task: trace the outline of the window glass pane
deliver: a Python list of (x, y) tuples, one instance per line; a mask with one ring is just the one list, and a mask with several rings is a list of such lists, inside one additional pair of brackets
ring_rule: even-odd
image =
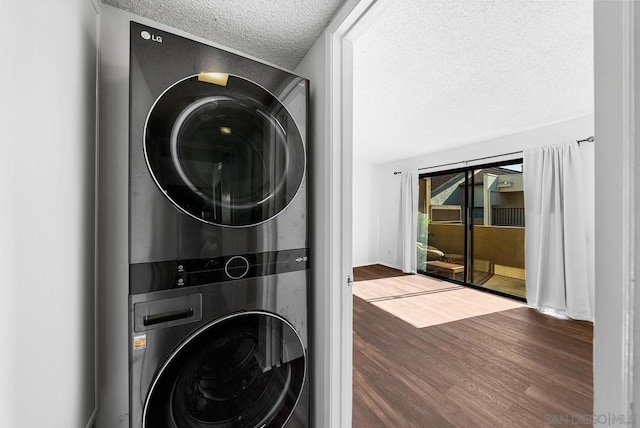
[(464, 191), (465, 172), (450, 173), (440, 174), (419, 178), (419, 199), (417, 258), (419, 271), (443, 277), (462, 281), (464, 277), (464, 206), (465, 202)]
[(470, 273), (469, 281), (473, 284), (519, 297), (526, 297), (524, 247), (525, 226), (524, 209), (524, 193), (522, 177), (522, 163), (493, 167), (481, 168), (473, 170), (473, 230), (471, 246)]

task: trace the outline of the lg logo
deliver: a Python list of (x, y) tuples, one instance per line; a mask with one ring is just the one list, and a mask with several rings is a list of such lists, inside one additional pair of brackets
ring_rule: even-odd
[(141, 33), (141, 37), (146, 40), (151, 40), (160, 43), (162, 43), (162, 37), (160, 36), (153, 35), (146, 31), (142, 31)]

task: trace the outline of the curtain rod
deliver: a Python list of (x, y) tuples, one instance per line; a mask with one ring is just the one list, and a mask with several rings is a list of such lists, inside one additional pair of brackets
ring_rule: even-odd
[[(522, 150), (516, 151), (502, 154), (489, 156), (462, 161), (454, 162), (443, 164), (426, 167), (420, 168), (417, 170), (419, 171), (447, 166), (454, 165), (488, 159), (499, 157), (516, 154), (522, 153)], [(396, 171), (392, 174), (396, 175), (401, 173), (400, 171)]]
[(595, 140), (594, 136), (591, 136), (585, 139), (577, 140), (576, 141), (577, 143), (579, 147), (581, 143), (586, 142), (594, 142)]
[[(510, 152), (501, 154), (477, 158), (469, 160), (454, 162), (432, 166), (420, 168), (417, 170), (420, 171), (430, 169), (459, 164), (472, 162), (500, 157), (517, 154), (523, 153), (523, 151), (521, 150), (519, 151)], [(576, 140), (578, 146), (583, 142), (594, 142), (595, 140), (593, 136), (586, 138), (587, 139)], [(401, 174), (400, 170), (393, 172), (394, 175)]]

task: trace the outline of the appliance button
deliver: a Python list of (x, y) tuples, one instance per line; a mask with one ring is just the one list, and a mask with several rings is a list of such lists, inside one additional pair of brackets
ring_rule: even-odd
[(179, 287), (183, 287), (187, 285), (186, 280), (186, 276), (184, 275), (178, 275), (176, 281), (176, 285)]
[(234, 256), (229, 259), (226, 263), (224, 269), (227, 276), (231, 279), (240, 279), (246, 276), (249, 270), (249, 263), (247, 259), (241, 256)]

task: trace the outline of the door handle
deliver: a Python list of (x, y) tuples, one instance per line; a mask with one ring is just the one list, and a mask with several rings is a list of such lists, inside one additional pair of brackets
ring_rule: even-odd
[(193, 307), (188, 309), (175, 311), (158, 314), (150, 315), (145, 315), (143, 318), (143, 325), (148, 326), (181, 319), (192, 317), (194, 315), (194, 311)]

